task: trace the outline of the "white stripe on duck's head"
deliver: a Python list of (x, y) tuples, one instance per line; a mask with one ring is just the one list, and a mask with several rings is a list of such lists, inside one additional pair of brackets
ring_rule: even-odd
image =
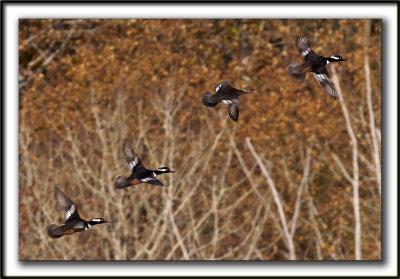
[(171, 173), (176, 172), (171, 170), (167, 167), (160, 167), (162, 168), (158, 168), (157, 167), (156, 172), (161, 173)]
[(88, 223), (93, 226), (93, 225), (105, 223), (109, 223), (111, 222), (104, 220), (106, 219), (100, 218), (94, 218), (92, 219), (88, 222)]
[(338, 55), (334, 55), (329, 57), (330, 62), (343, 61), (347, 61), (347, 60)]

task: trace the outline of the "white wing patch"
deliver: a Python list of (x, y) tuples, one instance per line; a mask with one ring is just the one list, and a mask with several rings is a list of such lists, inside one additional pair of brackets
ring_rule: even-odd
[(219, 89), (220, 89), (222, 85), (222, 83), (218, 85), (215, 89), (215, 90), (217, 93)]
[(326, 93), (335, 98), (337, 98), (339, 97), (333, 84), (327, 75), (323, 74), (315, 74), (314, 72), (314, 75), (317, 80), (319, 84), (324, 90)]
[(304, 57), (309, 54), (309, 51), (307, 50), (305, 50), (301, 52), (301, 55)]
[[(303, 37), (302, 37), (298, 39), (297, 46), (301, 50), (301, 55), (304, 57), (308, 55), (308, 54), (312, 52), (312, 51), (309, 46), (307, 40)], [(298, 44), (303, 44), (301, 45)]]
[(325, 79), (325, 78), (323, 74), (315, 74), (316, 79), (320, 81), (326, 80)]
[(145, 182), (153, 180), (152, 178), (145, 178), (140, 181)]
[(134, 160), (133, 160), (128, 164), (131, 169), (133, 170), (136, 165), (137, 165), (138, 161), (139, 161), (137, 157), (135, 157)]
[(231, 102), (233, 101), (228, 100), (222, 100), (223, 103), (228, 105), (233, 103)]
[(68, 219), (71, 215), (75, 213), (76, 209), (76, 206), (73, 204), (72, 204), (69, 210), (65, 212), (65, 219)]
[(68, 219), (71, 215), (71, 211), (69, 210), (70, 211), (66, 211), (65, 214), (65, 218)]
[(156, 177), (157, 174), (154, 172), (152, 173), (153, 177)]

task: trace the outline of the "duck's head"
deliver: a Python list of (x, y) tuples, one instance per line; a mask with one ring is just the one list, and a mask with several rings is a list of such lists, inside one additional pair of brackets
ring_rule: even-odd
[(347, 60), (343, 58), (339, 55), (334, 55), (332, 56), (331, 56), (327, 59), (331, 62), (334, 62), (347, 61)]
[(110, 223), (110, 222), (102, 218), (93, 218), (88, 222), (91, 226), (104, 223)]
[(167, 167), (160, 167), (162, 168), (158, 168), (157, 167), (156, 172), (161, 173), (172, 173), (176, 172), (171, 170)]

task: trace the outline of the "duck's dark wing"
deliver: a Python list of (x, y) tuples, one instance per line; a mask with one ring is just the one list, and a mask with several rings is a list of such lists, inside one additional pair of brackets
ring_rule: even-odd
[(246, 90), (242, 89), (238, 89), (232, 86), (231, 86), (229, 82), (224, 82), (224, 85), (220, 87), (220, 88), (216, 94), (220, 99), (230, 99), (233, 97), (239, 96), (242, 94), (251, 93), (255, 91), (252, 89)]
[(218, 93), (219, 91), (224, 89), (230, 87), (230, 83), (227, 81), (223, 81), (222, 83), (218, 84), (215, 88), (215, 92)]
[(79, 215), (77, 207), (70, 198), (66, 195), (57, 187), (55, 187), (55, 197), (57, 202), (59, 206), (63, 209), (65, 218), (66, 220), (70, 218), (70, 217), (74, 218), (78, 217), (79, 219)]
[(232, 119), (237, 122), (238, 122), (239, 114), (239, 107), (240, 101), (239, 103), (239, 98), (234, 98), (236, 99), (231, 99), (231, 103), (228, 106), (228, 112), (231, 118)]
[(314, 57), (316, 57), (318, 56), (310, 47), (308, 42), (305, 37), (301, 37), (297, 39), (296, 45), (300, 53), (304, 58), (306, 61)]
[(162, 182), (157, 179), (153, 177), (147, 177), (145, 178), (144, 178), (140, 180), (141, 182), (150, 184), (164, 186)]
[(144, 167), (144, 166), (140, 159), (129, 143), (127, 138), (126, 137), (123, 141), (122, 146), (122, 151), (130, 168), (133, 170), (135, 167), (139, 166)]
[(319, 73), (314, 73), (314, 75), (319, 84), (324, 90), (324, 91), (332, 97), (336, 99), (339, 97), (334, 85), (330, 78), (328, 73), (326, 67), (321, 67), (318, 72)]

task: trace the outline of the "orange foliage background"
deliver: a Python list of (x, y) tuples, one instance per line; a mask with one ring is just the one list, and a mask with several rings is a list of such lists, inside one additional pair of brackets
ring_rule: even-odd
[[(24, 260), (179, 260), (183, 259), (200, 260), (220, 259), (288, 260), (288, 251), (277, 209), (266, 180), (245, 143), (248, 136), (269, 171), (276, 186), (293, 239), (297, 259), (354, 260), (354, 220), (352, 187), (334, 157), (339, 157), (343, 167), (352, 175), (352, 147), (340, 103), (323, 92), (310, 73), (304, 83), (287, 76), (289, 62), (302, 60), (295, 45), (296, 38), (304, 34), (315, 52), (324, 56), (339, 54), (349, 61), (334, 64), (358, 144), (362, 235), (362, 259), (381, 260), (381, 200), (376, 170), (381, 168), (374, 163), (365, 80), (371, 81), (372, 110), (380, 147), (381, 107), (381, 21), (347, 19), (311, 20), (289, 19), (147, 20), (143, 19), (119, 20), (81, 19), (75, 20), (21, 19), (19, 23), (19, 102), (19, 259)], [(156, 187), (144, 184), (117, 191), (113, 185), (116, 176), (130, 174), (120, 148), (123, 137), (127, 137), (148, 168), (167, 166), (178, 172), (159, 177), (169, 187)], [(76, 203), (83, 218), (105, 217), (114, 223), (95, 226), (86, 232), (57, 239), (50, 239), (46, 233), (47, 225), (63, 223), (62, 213), (53, 196), (54, 186), (58, 186)], [(231, 81), (234, 87), (255, 89), (255, 93), (241, 97), (240, 123), (230, 121), (225, 104), (209, 109), (201, 103), (202, 95), (224, 80)], [(308, 148), (310, 150), (309, 173), (303, 178)], [(370, 76), (365, 77), (365, 56), (369, 55)]]

